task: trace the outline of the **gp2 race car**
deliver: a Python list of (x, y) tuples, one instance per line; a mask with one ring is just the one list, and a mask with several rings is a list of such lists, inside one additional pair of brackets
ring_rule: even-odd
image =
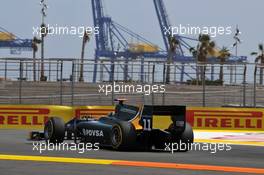
[[(193, 131), (190, 125), (186, 121), (185, 114), (186, 110), (185, 106), (164, 106), (142, 105), (138, 107), (124, 104), (124, 100), (119, 100), (119, 103), (115, 106), (115, 111), (105, 116), (103, 116), (98, 119), (88, 117), (80, 118), (74, 118), (65, 124), (61, 118), (57, 117), (51, 117), (45, 124), (44, 131), (43, 133), (37, 132), (31, 132), (31, 140), (45, 140), (51, 143), (61, 143), (65, 140), (72, 140), (76, 143), (84, 142), (85, 143), (99, 143), (100, 147), (109, 147), (116, 150), (145, 149), (143, 150), (158, 149), (164, 149), (166, 144), (171, 143), (182, 143), (189, 144), (193, 142)], [(179, 151), (188, 151), (189, 147), (188, 146), (183, 149)]]

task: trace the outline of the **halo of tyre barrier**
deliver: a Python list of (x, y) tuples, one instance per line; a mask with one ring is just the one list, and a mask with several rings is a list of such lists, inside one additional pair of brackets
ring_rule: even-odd
[[(57, 116), (61, 117), (64, 121), (68, 121), (73, 117), (91, 117), (98, 118), (106, 115), (114, 110), (114, 106), (78, 106), (74, 107), (68, 106), (44, 105), (0, 105), (0, 129), (42, 129), (45, 122), (52, 116)], [(188, 122), (192, 125), (194, 129), (201, 130), (228, 130), (251, 131), (264, 131), (264, 109), (258, 108), (227, 108), (221, 107), (217, 108), (213, 107), (187, 107), (186, 116)], [(156, 128), (164, 128), (170, 120), (169, 116), (160, 118), (154, 116), (154, 120), (160, 120), (155, 122), (157, 124)]]

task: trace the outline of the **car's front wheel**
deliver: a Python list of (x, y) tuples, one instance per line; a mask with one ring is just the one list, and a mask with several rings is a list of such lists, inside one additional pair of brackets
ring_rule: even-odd
[(44, 132), (44, 140), (45, 138), (46, 142), (55, 143), (62, 143), (64, 141), (65, 133), (65, 126), (64, 122), (61, 118), (57, 117), (52, 117), (45, 123)]

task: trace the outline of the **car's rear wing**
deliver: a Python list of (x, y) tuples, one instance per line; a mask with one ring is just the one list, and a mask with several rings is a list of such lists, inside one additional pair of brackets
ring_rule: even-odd
[(175, 128), (175, 130), (180, 132), (184, 130), (185, 129), (186, 117), (186, 106), (166, 105), (145, 105), (143, 111), (142, 116), (142, 120), (151, 119), (151, 128), (154, 129), (163, 129), (163, 130), (167, 129), (173, 124)]

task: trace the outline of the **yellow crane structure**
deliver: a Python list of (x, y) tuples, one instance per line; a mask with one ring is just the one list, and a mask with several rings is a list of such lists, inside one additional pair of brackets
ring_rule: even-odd
[(152, 53), (159, 52), (159, 47), (155, 45), (152, 45), (143, 43), (139, 43), (135, 44), (136, 43), (131, 43), (129, 44), (128, 45), (128, 50), (133, 53), (140, 53), (147, 52)]
[(11, 41), (16, 39), (14, 38), (16, 38), (14, 34), (5, 32), (0, 32), (0, 41)]

